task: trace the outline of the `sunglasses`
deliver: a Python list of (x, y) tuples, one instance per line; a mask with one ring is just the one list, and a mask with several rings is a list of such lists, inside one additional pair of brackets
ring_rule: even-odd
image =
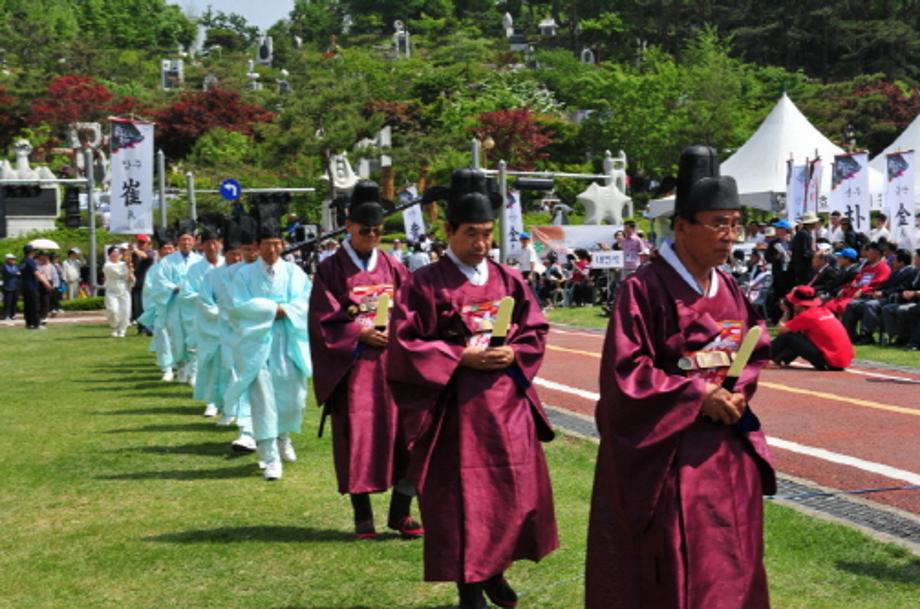
[(362, 226), (358, 231), (361, 236), (368, 236), (372, 234), (378, 236), (382, 234), (383, 226)]

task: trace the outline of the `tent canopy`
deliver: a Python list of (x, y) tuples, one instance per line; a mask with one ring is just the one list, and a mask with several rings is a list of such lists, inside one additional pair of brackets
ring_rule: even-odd
[[(775, 193), (786, 193), (787, 163), (791, 156), (796, 164), (804, 164), (806, 159), (814, 159), (817, 153), (824, 165), (821, 183), (821, 193), (829, 193), (831, 189), (832, 165), (835, 155), (843, 153), (843, 149), (832, 142), (813, 126), (784, 92), (780, 99), (752, 136), (730, 157), (721, 164), (721, 174), (733, 176), (737, 182), (742, 205), (771, 212)], [(647, 215), (652, 218), (673, 213), (673, 197), (651, 200)], [(878, 184), (877, 176), (873, 181), (870, 173), (870, 181)]]
[[(870, 168), (880, 172), (883, 189), (886, 176), (887, 154), (902, 151), (914, 150), (916, 154), (920, 154), (920, 114), (913, 121), (897, 139), (880, 154), (870, 161)], [(920, 197), (920, 171), (915, 172), (915, 179), (914, 190), (915, 196)]]

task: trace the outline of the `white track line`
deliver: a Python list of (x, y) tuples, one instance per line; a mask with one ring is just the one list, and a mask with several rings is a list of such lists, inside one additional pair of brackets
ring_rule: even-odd
[(808, 446), (770, 436), (767, 440), (769, 445), (792, 452), (835, 463), (852, 467), (875, 474), (881, 475), (894, 480), (899, 480), (915, 485), (920, 485), (920, 474), (869, 461), (823, 449)]
[(551, 328), (551, 332), (565, 335), (576, 336), (580, 336), (593, 338), (598, 339), (602, 341), (605, 337), (605, 333), (590, 333), (573, 331), (567, 330), (563, 330), (554, 326)]
[[(906, 482), (910, 484), (920, 485), (920, 474), (869, 461), (824, 449), (812, 447), (795, 442), (769, 436), (767, 438), (768, 444), (777, 448), (838, 464), (844, 465), (889, 478)], [(600, 394), (545, 379), (536, 376), (533, 383), (539, 386), (576, 396), (594, 403), (598, 401)]]

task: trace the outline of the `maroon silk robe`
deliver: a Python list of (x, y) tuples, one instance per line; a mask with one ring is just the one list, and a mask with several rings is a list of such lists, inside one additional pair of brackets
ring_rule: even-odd
[[(540, 441), (550, 441), (554, 434), (531, 382), (541, 365), (548, 326), (540, 308), (519, 273), (489, 262), (489, 279), (482, 287), (471, 284), (448, 256), (415, 272), (400, 302), (389, 347), (389, 377), (398, 406), (412, 415), (408, 428), (411, 452), (410, 478), (416, 482), (425, 530), (425, 580), (477, 582), (503, 572), (517, 559), (539, 560), (558, 546), (550, 480)], [(516, 299), (507, 343), (515, 352), (515, 364), (502, 371), (479, 371), (458, 365), (467, 341), (487, 340), (481, 320), (495, 310), (490, 306), (508, 294)]]
[(386, 378), (387, 351), (357, 342), (363, 324), (373, 324), (376, 298), (383, 289), (397, 295), (406, 281), (408, 273), (405, 267), (383, 252), (378, 250), (376, 268), (370, 272), (357, 268), (344, 247), (318, 265), (310, 298), (309, 324), (315, 394), (320, 405), (329, 404), (332, 421), (334, 459), (339, 493), (364, 493), (384, 491), (404, 475), (408, 460), (406, 443), (398, 425), (398, 414)]
[[(763, 609), (769, 607), (763, 558), (762, 495), (775, 493), (775, 478), (762, 430), (743, 432), (738, 426), (715, 423), (700, 415), (706, 381), (697, 372), (685, 373), (676, 365), (682, 356), (712, 345), (731, 326), (738, 337), (760, 321), (731, 278), (718, 271), (719, 291), (712, 299), (695, 293), (666, 261), (658, 259), (626, 280), (618, 294), (604, 344), (596, 419), (601, 438), (590, 515), (586, 577), (586, 608), (593, 609)], [(734, 390), (752, 398), (760, 368), (768, 361), (769, 347), (766, 332)]]

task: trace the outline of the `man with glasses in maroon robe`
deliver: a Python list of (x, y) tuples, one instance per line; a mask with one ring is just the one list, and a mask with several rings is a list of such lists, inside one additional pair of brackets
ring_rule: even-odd
[(349, 202), (345, 227), (349, 236), (338, 250), (320, 263), (315, 274), (310, 306), (310, 336), (314, 370), (314, 388), (318, 402), (332, 418), (333, 452), (339, 492), (350, 496), (354, 512), (355, 536), (360, 539), (374, 539), (376, 532), (369, 493), (383, 492), (393, 486), (387, 526), (405, 537), (421, 537), (422, 527), (410, 514), (410, 502), (415, 493), (413, 485), (403, 479), (408, 461), (408, 448), (399, 428), (398, 415), (386, 378), (388, 330), (375, 328), (378, 298), (384, 294), (397, 299), (410, 273), (394, 258), (378, 249), (384, 218), (378, 185), (371, 181), (359, 181), (355, 186)]
[[(447, 255), (413, 273), (395, 314), (388, 362), (390, 383), (398, 405), (412, 417), (410, 476), (417, 484), (425, 533), (424, 560), (426, 581), (457, 581), (461, 609), (487, 608), (484, 594), (499, 607), (515, 607), (518, 597), (503, 575), (516, 559), (540, 560), (558, 546), (551, 487), (541, 443), (554, 435), (532, 383), (542, 361), (548, 325), (522, 274), (488, 259), (496, 211), (503, 203), (481, 170), (461, 169), (453, 173), (450, 188), (436, 187), (424, 193), (427, 200), (447, 199)], [(501, 346), (490, 346), (499, 301), (508, 296), (515, 299), (507, 337)]]
[(682, 152), (674, 219), (675, 242), (662, 244), (658, 258), (624, 281), (618, 293), (604, 344), (596, 419), (601, 439), (590, 516), (586, 577), (586, 608), (591, 609), (632, 609), (665, 607), (679, 609), (763, 609), (769, 606), (766, 575), (763, 563), (763, 494), (775, 493), (775, 478), (763, 432), (748, 404), (755, 391), (758, 372), (769, 361), (768, 339), (762, 338), (732, 392), (721, 387), (732, 356), (749, 328), (762, 323), (731, 277), (718, 269), (731, 251), (741, 226), (738, 190), (732, 177), (720, 177), (715, 150), (697, 145)]

